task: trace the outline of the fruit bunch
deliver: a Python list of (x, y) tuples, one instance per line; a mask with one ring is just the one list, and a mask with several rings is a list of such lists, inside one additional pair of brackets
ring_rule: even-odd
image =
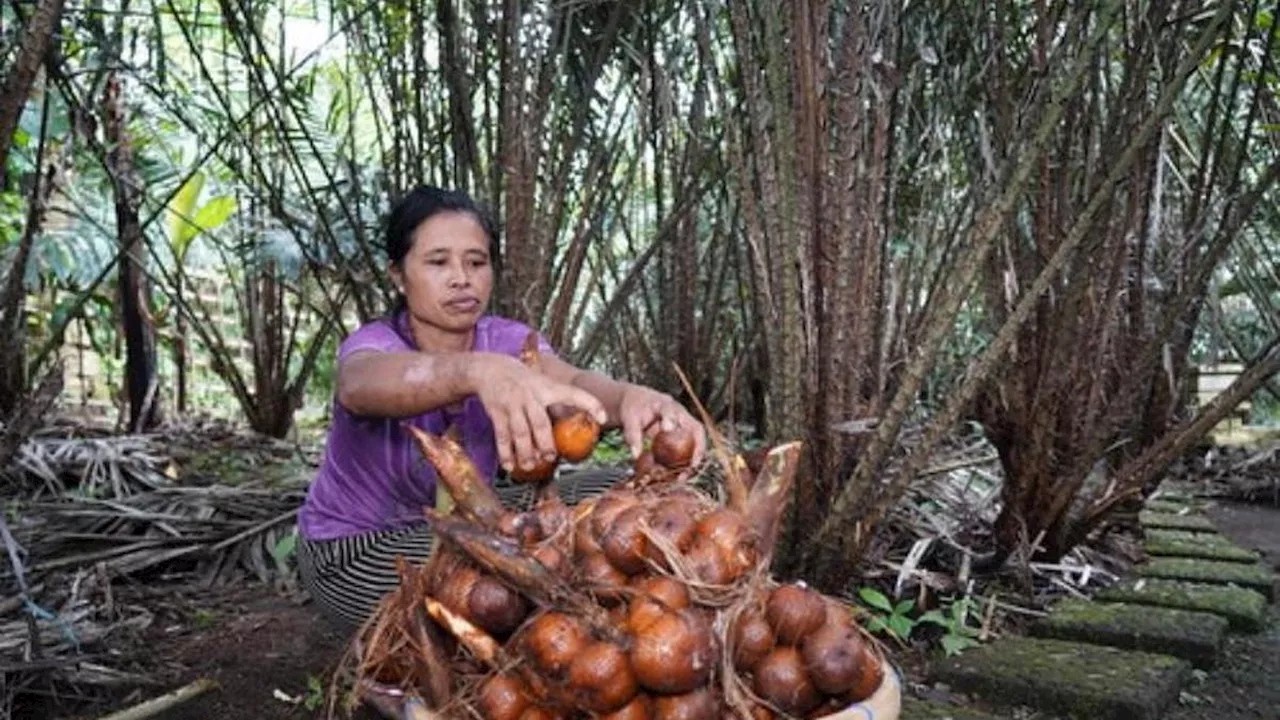
[(679, 480), (688, 469), (693, 442), (674, 433), (655, 436), (653, 455), (638, 459), (629, 478), (604, 494), (568, 508), (561, 500), (552, 481), (539, 481), (535, 506), (521, 513), (504, 507), (455, 441), (410, 428), (454, 504), (449, 512), (426, 511), (440, 542), (430, 560), (418, 567), (402, 561), (400, 588), (389, 594), (355, 641), (358, 676), (417, 694), (437, 717), (524, 720), (583, 718), (700, 720), (822, 717), (867, 697), (881, 684), (883, 661), (846, 606), (799, 583), (778, 584), (767, 574), (779, 522), (794, 480), (801, 444), (793, 442), (770, 449), (756, 472), (740, 457), (722, 457), (725, 500), (719, 501)]

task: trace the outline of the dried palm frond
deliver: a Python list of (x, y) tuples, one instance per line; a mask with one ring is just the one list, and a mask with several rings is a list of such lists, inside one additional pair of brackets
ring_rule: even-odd
[(33, 586), (10, 602), (0, 603), (0, 703), (0, 716), (8, 717), (11, 703), (28, 688), (44, 688), (38, 692), (71, 692), (83, 697), (89, 687), (152, 684), (154, 680), (104, 663), (119, 664), (130, 662), (127, 655), (119, 653), (119, 646), (129, 638), (136, 638), (154, 622), (153, 613), (134, 604), (115, 602), (108, 578), (96, 569), (83, 569), (58, 575), (57, 581)]
[(77, 438), (38, 436), (31, 437), (17, 449), (9, 467), (0, 471), (0, 484), (31, 498), (57, 497), (72, 491), (87, 497), (120, 498), (170, 485), (172, 480), (165, 474), (169, 460), (158, 447), (155, 438), (127, 434), (126, 436)]
[[(1022, 552), (999, 573), (978, 573), (973, 567), (995, 544), (990, 530), (1001, 508), (1003, 472), (991, 445), (982, 437), (954, 437), (933, 452), (924, 470), (918, 474), (905, 501), (895, 507), (869, 547), (867, 569), (860, 577), (860, 583), (873, 585), (895, 599), (914, 599), (921, 610), (965, 599), (980, 619), (984, 635), (1000, 635), (1007, 627), (1044, 614), (1044, 608), (1063, 595), (1086, 594), (1111, 582), (1136, 560), (1134, 539), (1121, 535), (1106, 535), (1072, 549), (1054, 564), (1030, 561), (1036, 538), (1027, 538)], [(903, 459), (897, 457), (887, 472), (896, 472)], [(907, 442), (903, 457), (914, 446)]]
[[(303, 498), (303, 490), (271, 491), (219, 486), (199, 488), (166, 487), (115, 499), (72, 497), (23, 505), (13, 532), (28, 553), (29, 574), (33, 583), (52, 572), (100, 564), (113, 576), (162, 571), (165, 575), (192, 574), (208, 585), (229, 583), (250, 575), (263, 583), (277, 579), (292, 580), (287, 556), (294, 531), (294, 515)], [(8, 571), (0, 572), (0, 585), (11, 580)]]
[[(135, 606), (119, 610), (119, 616), (112, 617), (105, 604), (94, 601), (92, 588), (83, 588), (76, 591), (54, 610), (37, 605), (25, 608), (22, 612), (35, 614), (40, 657), (47, 658), (83, 651), (102, 642), (115, 633), (127, 631), (135, 632), (147, 628), (153, 618), (150, 613)], [(20, 618), (0, 621), (0, 656), (7, 663), (31, 661), (38, 652), (33, 648), (27, 620)]]

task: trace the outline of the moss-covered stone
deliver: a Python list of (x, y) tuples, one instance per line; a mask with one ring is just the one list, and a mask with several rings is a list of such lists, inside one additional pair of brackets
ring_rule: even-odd
[(1004, 705), (1022, 705), (1075, 718), (1094, 720), (1156, 720), (1175, 702), (1190, 665), (1184, 660), (1165, 655), (1123, 650), (1111, 647), (1038, 638), (1010, 637), (940, 663), (934, 674), (936, 679), (962, 691), (974, 693), (993, 703)]
[(1274, 573), (1263, 564), (1245, 564), (1234, 562), (1225, 562), (1195, 558), (1157, 557), (1137, 567), (1138, 574), (1145, 577), (1172, 579), (1223, 585), (1234, 585), (1260, 592), (1269, 600), (1274, 599)]
[(1158, 556), (1201, 558), (1230, 562), (1255, 563), (1260, 560), (1260, 554), (1255, 551), (1240, 547), (1231, 543), (1220, 535), (1200, 533), (1180, 533), (1176, 531), (1151, 530), (1146, 533), (1144, 548), (1149, 555)]
[(1219, 545), (1234, 545), (1227, 537), (1216, 532), (1152, 528), (1148, 528), (1143, 531), (1145, 537), (1157, 537), (1167, 539)]
[(1201, 532), (1217, 532), (1217, 528), (1208, 517), (1197, 514), (1173, 514), (1144, 511), (1139, 514), (1139, 520), (1144, 527), (1154, 529), (1163, 529), (1186, 530)]
[(1198, 667), (1211, 668), (1222, 645), (1228, 626), (1226, 618), (1208, 613), (1121, 603), (1101, 603), (1077, 599), (1067, 599), (1055, 605), (1050, 615), (1032, 626), (1031, 634), (1036, 636), (1095, 643), (1121, 648), (1167, 654), (1187, 659)]
[(1195, 502), (1201, 500), (1193, 486), (1181, 483), (1165, 482), (1160, 487), (1151, 499), (1158, 500), (1180, 502)]
[(997, 717), (960, 706), (923, 700), (907, 697), (902, 702), (901, 720), (1000, 720)]
[(1155, 513), (1174, 514), (1186, 514), (1199, 512), (1203, 505), (1203, 503), (1182, 501), (1175, 501), (1164, 499), (1154, 499), (1146, 502), (1143, 508), (1147, 511)]
[(1123, 602), (1213, 613), (1226, 618), (1231, 629), (1252, 632), (1261, 628), (1267, 601), (1263, 595), (1255, 591), (1243, 588), (1148, 578), (1139, 578), (1126, 581), (1101, 591), (1096, 596), (1097, 600), (1111, 602)]

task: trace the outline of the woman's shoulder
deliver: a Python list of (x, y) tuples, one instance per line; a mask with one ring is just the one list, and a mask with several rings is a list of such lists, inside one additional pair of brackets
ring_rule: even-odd
[(545, 354), (555, 355), (555, 351), (545, 336), (526, 323), (512, 318), (494, 314), (489, 314), (480, 318), (477, 324), (478, 350), (514, 355), (518, 355), (530, 333), (536, 333), (538, 337), (539, 351)]
[(410, 343), (396, 328), (394, 322), (391, 318), (376, 318), (363, 324), (350, 334), (339, 345), (339, 356), (343, 357), (359, 350), (395, 351), (411, 349)]

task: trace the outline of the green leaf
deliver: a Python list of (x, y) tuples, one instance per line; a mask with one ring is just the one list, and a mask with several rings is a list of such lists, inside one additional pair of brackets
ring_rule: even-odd
[(175, 253), (179, 259), (183, 258), (189, 242), (199, 231), (198, 227), (194, 227), (191, 222), (196, 203), (205, 182), (204, 173), (196, 172), (189, 177), (172, 199), (169, 206), (169, 236)]
[(906, 599), (896, 605), (893, 611), (896, 614), (905, 614), (911, 611), (914, 607), (914, 599)]
[(937, 610), (930, 610), (919, 617), (917, 623), (932, 623), (943, 627), (947, 627), (951, 624), (950, 620)]
[(226, 222), (237, 209), (237, 203), (234, 196), (225, 195), (213, 198), (198, 211), (195, 217), (195, 224), (203, 231), (207, 232), (217, 228)]
[(282, 563), (288, 558), (292, 556), (295, 552), (298, 538), (296, 528), (294, 531), (281, 537), (276, 543), (272, 549), (272, 555), (277, 561)]
[(899, 637), (905, 640), (910, 636), (913, 626), (913, 622), (908, 618), (901, 616), (891, 616), (888, 621), (890, 629)]
[(867, 624), (868, 628), (871, 632), (892, 632), (881, 617), (871, 617)]
[(323, 684), (318, 676), (308, 674), (307, 691), (304, 702), (304, 706), (309, 710), (315, 710), (322, 706), (325, 699)]
[(941, 645), (944, 651), (947, 656), (952, 656), (960, 654), (963, 650), (977, 646), (978, 642), (967, 637), (949, 634), (940, 639)]
[(893, 613), (893, 607), (890, 601), (884, 594), (873, 588), (865, 587), (859, 590), (859, 596), (867, 603), (874, 608), (882, 610), (889, 613)]
[(186, 181), (175, 196), (169, 207), (169, 234), (175, 255), (180, 261), (184, 259), (191, 242), (201, 233), (213, 230), (225, 223), (237, 209), (237, 202), (233, 196), (216, 196), (195, 211), (195, 205), (205, 184), (205, 175), (198, 171)]

